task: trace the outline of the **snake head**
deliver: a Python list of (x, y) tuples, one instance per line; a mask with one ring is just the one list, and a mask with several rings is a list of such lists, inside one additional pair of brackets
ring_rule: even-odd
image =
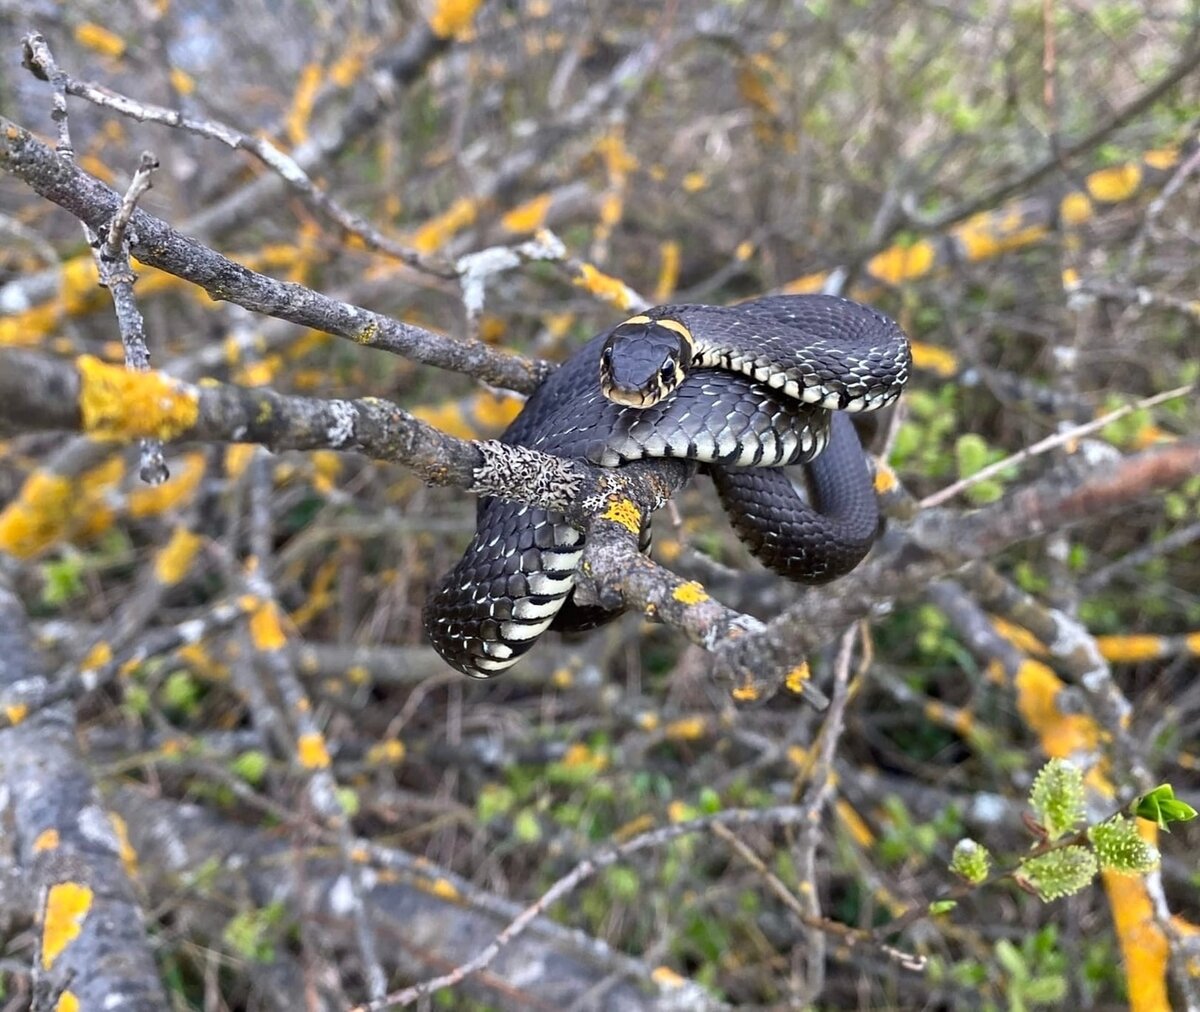
[(693, 339), (689, 330), (676, 320), (666, 319), (653, 320), (646, 316), (636, 316), (615, 327), (603, 346), (600, 361), (600, 385), (605, 397), (619, 404), (642, 408), (655, 404), (667, 396), (683, 382), (692, 357)]

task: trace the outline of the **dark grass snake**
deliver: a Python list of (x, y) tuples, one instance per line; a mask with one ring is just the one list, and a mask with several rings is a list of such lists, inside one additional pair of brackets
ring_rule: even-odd
[[(767, 296), (729, 307), (686, 305), (656, 307), (592, 339), (564, 363), (533, 393), (501, 441), (609, 467), (648, 457), (688, 458), (708, 472), (739, 536), (761, 562), (790, 579), (818, 584), (849, 572), (868, 552), (878, 532), (879, 518), (870, 472), (849, 412), (883, 408), (899, 395), (911, 370), (909, 344), (901, 329), (886, 316), (850, 300), (824, 295)], [(491, 677), (515, 663), (551, 625), (563, 631), (590, 628), (616, 615), (570, 602), (585, 537), (555, 512), (485, 497), (478, 504), (476, 533), (464, 556), (427, 601), (424, 623), (434, 647), (451, 666), (473, 677)], [(783, 466), (804, 463), (809, 495), (802, 499)]]

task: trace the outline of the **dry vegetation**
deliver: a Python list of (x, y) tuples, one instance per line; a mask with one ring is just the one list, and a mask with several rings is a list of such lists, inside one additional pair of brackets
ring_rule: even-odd
[[(7, 1008), (92, 1009), (119, 993), (125, 1009), (336, 1009), (448, 973), (452, 986), (404, 999), (442, 1008), (1200, 1008), (1200, 903), (1195, 822), (1158, 837), (1162, 866), (1144, 877), (1109, 874), (1070, 898), (1046, 902), (1003, 874), (974, 889), (947, 870), (956, 840), (973, 836), (1008, 870), (1040, 840), (1023, 818), (1032, 777), (1051, 755), (1086, 769), (1091, 824), (1165, 781), (1184, 799), (1200, 798), (1200, 330), (1199, 11), (1181, 0), (927, 3), (694, 0), (673, 3), (405, 2), (0, 2), (0, 14), (0, 774), (0, 977)], [(436, 440), (416, 419), (463, 439), (494, 434), (519, 403), (478, 380), (528, 393), (545, 367), (644, 300), (725, 303), (760, 292), (826, 288), (868, 299), (900, 320), (917, 344), (918, 371), (900, 408), (877, 426), (890, 528), (863, 569), (817, 594), (780, 583), (747, 558), (701, 480), (656, 521), (655, 559), (732, 609), (772, 623), (739, 657), (766, 683), (808, 654), (826, 712), (784, 689), (760, 706), (735, 707), (688, 609), (654, 626), (632, 614), (587, 637), (548, 640), (502, 679), (475, 684), (450, 671), (421, 640), (420, 605), (474, 528), (470, 444)], [(145, 149), (159, 162), (126, 235), (139, 281), (129, 291), (119, 240), (103, 288), (78, 218), (104, 229), (114, 208), (98, 180), (125, 194)], [(201, 422), (164, 411), (163, 390), (104, 371), (141, 312), (151, 367), (198, 386)], [(356, 400), (378, 416), (379, 441), (348, 454), (311, 420), (332, 399), (381, 398), (415, 414)], [(522, 241), (551, 228), (565, 252), (489, 275), (481, 309), (464, 255)], [(954, 482), (1108, 411), (1118, 416), (938, 497)], [(609, 580), (634, 605), (674, 583), (659, 570), (648, 585)], [(66, 124), (79, 173), (54, 176)], [(286, 152), (307, 175), (289, 187), (272, 168)], [(153, 435), (165, 436), (166, 484), (138, 480), (158, 467)], [(364, 324), (346, 304), (401, 322)], [(330, 297), (309, 302), (283, 280)]]

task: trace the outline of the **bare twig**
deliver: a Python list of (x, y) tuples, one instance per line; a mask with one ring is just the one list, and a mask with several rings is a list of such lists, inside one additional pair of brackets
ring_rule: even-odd
[(920, 500), (918, 506), (923, 509), (939, 506), (968, 488), (1017, 466), (1034, 457), (1077, 440), (1110, 424), (1136, 411), (1141, 410), (1187, 395), (1196, 389), (1196, 384), (1191, 383), (1140, 400), (1134, 403), (1123, 406), (1084, 424), (1072, 426), (1045, 438), (954, 483)]

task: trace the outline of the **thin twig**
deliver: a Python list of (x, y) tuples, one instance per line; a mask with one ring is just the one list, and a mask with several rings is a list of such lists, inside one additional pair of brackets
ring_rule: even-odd
[(987, 466), (975, 473), (919, 501), (918, 508), (925, 509), (940, 505), (970, 487), (1008, 469), (1019, 465), (1029, 459), (1103, 428), (1109, 424), (1132, 413), (1188, 394), (1196, 388), (1195, 382), (1120, 407), (1091, 421), (1054, 434), (1008, 457)]

